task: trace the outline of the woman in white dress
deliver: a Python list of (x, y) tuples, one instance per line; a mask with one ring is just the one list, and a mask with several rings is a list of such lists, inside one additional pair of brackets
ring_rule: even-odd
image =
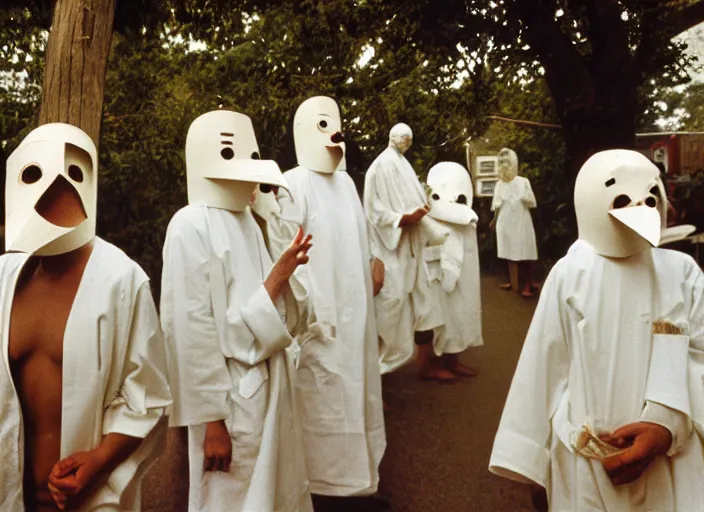
[(519, 291), (518, 277), (519, 273), (519, 264), (523, 267), (526, 278), (524, 287), (519, 293), (524, 297), (533, 298), (532, 262), (537, 260), (537, 250), (535, 233), (530, 210), (538, 206), (528, 178), (518, 176), (518, 159), (516, 154), (512, 149), (504, 148), (499, 153), (499, 180), (496, 185), (491, 209), (496, 213), (491, 225), (496, 228), (497, 238), (498, 258), (508, 260), (509, 276), (509, 282), (499, 286), (503, 289)]

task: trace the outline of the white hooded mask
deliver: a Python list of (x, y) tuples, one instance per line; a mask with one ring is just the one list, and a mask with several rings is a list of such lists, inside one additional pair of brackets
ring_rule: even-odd
[(574, 198), (580, 239), (586, 241), (602, 256), (617, 258), (629, 257), (650, 247), (659, 245), (662, 231), (665, 227), (667, 211), (666, 193), (657, 167), (641, 153), (629, 150), (606, 150), (593, 155), (583, 166), (576, 179)]
[(341, 163), (344, 157), (344, 138), (341, 132), (341, 118), (339, 108), (334, 99), (328, 97), (319, 96), (308, 99), (301, 104), (295, 114), (293, 128), (295, 149), (299, 166), (321, 173), (331, 174), (343, 166)]
[(243, 114), (225, 110), (218, 110), (201, 115), (190, 126), (186, 142), (186, 158), (188, 193), (189, 204), (219, 208), (237, 212), (244, 212), (251, 201), (258, 183), (278, 187), (288, 188), (277, 163), (272, 160), (261, 160), (258, 146), (250, 117)]
[(434, 219), (454, 224), (467, 225), (478, 220), (476, 213), (472, 210), (473, 190), (469, 173), (462, 165), (454, 162), (440, 162), (430, 169), (427, 179), (427, 184), (430, 189), (429, 203), (430, 207), (429, 216)]
[(505, 182), (511, 182), (518, 174), (519, 170), (519, 166), (517, 154), (512, 150), (508, 148), (502, 148), (498, 155), (498, 173), (501, 180)]
[[(73, 251), (88, 243), (95, 237), (97, 193), (97, 152), (94, 143), (86, 133), (74, 126), (62, 123), (51, 123), (39, 127), (32, 131), (9, 157), (7, 163), (6, 194), (6, 250), (29, 253), (39, 256), (52, 256)], [(47, 203), (61, 189), (70, 192), (82, 206), (85, 220), (74, 226), (59, 226), (46, 219), (42, 213)]]
[(396, 149), (399, 153), (404, 154), (411, 147), (413, 139), (413, 133), (411, 128), (407, 124), (399, 123), (394, 126), (390, 131), (389, 138), (389, 147)]

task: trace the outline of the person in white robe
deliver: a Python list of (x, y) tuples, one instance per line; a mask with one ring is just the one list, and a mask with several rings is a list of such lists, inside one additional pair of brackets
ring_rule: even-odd
[(636, 151), (612, 150), (596, 153), (582, 166), (575, 185), (575, 206), (580, 237), (548, 276), (522, 350), (493, 447), (489, 470), (507, 478), (544, 487), (552, 511), (628, 511), (696, 512), (704, 510), (704, 454), (702, 440), (704, 433), (704, 275), (693, 259), (683, 253), (656, 248), (665, 227), (666, 195), (654, 164)]
[(193, 122), (187, 135), (186, 154), (189, 205), (175, 214), (168, 227), (163, 254), (161, 313), (174, 399), (171, 426), (188, 426), (190, 479), (188, 511), (279, 512), (308, 512), (312, 510), (294, 387), (294, 367), (286, 349), (290, 345), (297, 318), (296, 304), (292, 297), (287, 301), (289, 277), (297, 266), (306, 262), (311, 240), (300, 233), (273, 265), (261, 232), (249, 208), (257, 184), (287, 187), (279, 169), (274, 161), (261, 160), (250, 117), (222, 109), (202, 115)]
[[(96, 148), (89, 136), (77, 127), (62, 123), (50, 123), (33, 130), (7, 160), (7, 251), (0, 259), (0, 336), (2, 351), (0, 374), (0, 449), (3, 459), (0, 469), (0, 511), (19, 511), (36, 507), (91, 511), (140, 511), (142, 479), (165, 447), (166, 422), (165, 412), (172, 402), (167, 381), (163, 339), (147, 276), (141, 268), (118, 248), (95, 236), (98, 173)], [(21, 367), (30, 363), (37, 353), (45, 362), (52, 350), (46, 338), (34, 337), (30, 348), (19, 346), (11, 320), (34, 316), (33, 326), (41, 326), (62, 307), (62, 279), (78, 261), (80, 275), (63, 333), (56, 334), (63, 343), (57, 364), (60, 377), (60, 458), (46, 478), (54, 503), (36, 503), (26, 488), (28, 474), (22, 470), (37, 463), (25, 457), (52, 457), (48, 452), (31, 454), (36, 445), (36, 408), (53, 409), (46, 399), (31, 405), (20, 400), (28, 395)], [(28, 288), (51, 264), (56, 294), (46, 299), (47, 308), (14, 316), (20, 287)], [(52, 224), (76, 205), (84, 218), (79, 224)], [(58, 273), (70, 261), (67, 272)], [(47, 332), (40, 328), (31, 336)], [(50, 382), (44, 373), (43, 385)]]
[[(291, 194), (278, 193), (284, 221), (270, 224), (270, 240), (289, 240), (296, 223), (314, 238), (315, 247), (310, 253), (310, 263), (296, 270), (296, 294), (299, 300), (308, 303), (307, 330), (296, 338), (300, 356), (297, 383), (302, 415), (308, 474), (315, 503), (321, 503), (323, 497), (371, 497), (376, 493), (379, 479), (378, 468), (386, 446), (378, 355), (378, 342), (373, 300), (372, 271), (373, 259), (369, 250), (364, 212), (353, 182), (346, 172), (338, 169), (344, 154), (339, 107), (333, 99), (326, 97), (312, 97), (300, 105), (294, 118), (294, 140), (299, 166), (284, 173)], [(376, 500), (360, 500), (372, 511)]]
[(396, 370), (413, 359), (417, 345), (419, 360), (418, 376), (423, 379), (454, 380), (456, 375), (436, 363), (433, 353), (433, 330), (442, 326), (442, 312), (430, 289), (430, 281), (423, 259), (423, 250), (430, 242), (441, 243), (443, 238), (435, 236), (426, 216), (429, 209), (426, 194), (414, 170), (404, 155), (412, 143), (412, 131), (408, 125), (401, 123), (391, 128), (388, 146), (372, 163), (365, 176), (364, 207), (368, 225), (370, 245), (373, 256), (382, 261), (385, 269), (384, 284), (375, 300), (376, 315), (380, 339), (380, 366), (383, 374)]
[(469, 173), (462, 165), (452, 162), (441, 162), (431, 168), (427, 177), (430, 210), (428, 216), (438, 223), (438, 227), (445, 235), (444, 244), (424, 248), (424, 259), (427, 266), (436, 303), (443, 313), (443, 324), (434, 330), (433, 344), (435, 355), (441, 357), (444, 368), (456, 375), (470, 377), (478, 375), (476, 369), (461, 362), (458, 356), (469, 348), (483, 346), (481, 311), (480, 275), (477, 239), (477, 215), (472, 208), (473, 190)]
[(492, 224), (496, 231), (498, 258), (508, 260), (509, 282), (500, 285), (501, 289), (519, 291), (519, 266), (523, 268), (525, 282), (520, 294), (524, 297), (532, 299), (534, 286), (532, 275), (532, 261), (538, 260), (535, 232), (530, 210), (536, 207), (537, 203), (530, 182), (527, 178), (518, 175), (519, 167), (517, 155), (512, 149), (504, 148), (499, 153), (499, 180), (496, 184), (491, 209), (495, 214)]

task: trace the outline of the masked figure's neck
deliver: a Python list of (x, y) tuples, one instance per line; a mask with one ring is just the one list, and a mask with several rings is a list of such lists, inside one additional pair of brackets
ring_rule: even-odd
[(46, 274), (62, 274), (77, 266), (84, 266), (92, 253), (94, 246), (94, 241), (90, 242), (75, 250), (65, 253), (57, 255), (40, 257), (37, 272), (42, 272)]

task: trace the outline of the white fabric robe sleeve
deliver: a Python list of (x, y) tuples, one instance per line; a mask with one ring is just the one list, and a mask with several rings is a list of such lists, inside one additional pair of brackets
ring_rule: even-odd
[(166, 365), (164, 341), (159, 324), (158, 316), (148, 284), (144, 283), (139, 289), (134, 307), (127, 351), (127, 360), (123, 368), (123, 383), (117, 396), (109, 405), (105, 412), (103, 424), (103, 435), (117, 433), (139, 438), (146, 437), (162, 417), (166, 408), (172, 403), (166, 375)]
[(442, 287), (446, 293), (450, 293), (455, 289), (463, 267), (464, 253), (464, 240), (462, 232), (457, 229), (453, 229), (445, 241), (442, 246), (441, 258), (442, 280)]
[(275, 353), (288, 347), (291, 343), (292, 339), (278, 310), (272, 301), (263, 283), (248, 301), (240, 308), (230, 307), (227, 312), (227, 332), (221, 344), (225, 356), (236, 360), (246, 365), (253, 366), (263, 362)]
[(645, 422), (657, 424), (666, 428), (672, 433), (672, 443), (667, 455), (672, 456), (680, 452), (686, 445), (692, 430), (692, 423), (687, 415), (683, 413), (656, 402), (652, 402), (648, 401), (641, 415), (640, 420)]
[(523, 483), (537, 483), (545, 488), (547, 484), (551, 457), (549, 444), (552, 432), (551, 419), (556, 410), (565, 391), (570, 365), (570, 357), (565, 335), (559, 285), (560, 262), (550, 273), (544, 285), (534, 317), (528, 332), (510, 389), (494, 444), (489, 468), (492, 473)]
[(523, 203), (529, 208), (534, 208), (538, 205), (531, 185), (529, 180), (526, 177), (524, 180), (524, 193), (522, 199)]
[(691, 306), (686, 323), (689, 327), (689, 360), (687, 365), (688, 381), (688, 390), (690, 398), (690, 406), (689, 415), (670, 407), (665, 403), (648, 402), (641, 416), (640, 420), (658, 424), (667, 428), (673, 434), (673, 440), (668, 455), (672, 456), (683, 450), (689, 439), (693, 426), (700, 436), (704, 436), (704, 431), (702, 427), (704, 420), (704, 278), (698, 267), (692, 264), (692, 271), (682, 285), (691, 295)]
[(691, 282), (692, 306), (689, 317), (690, 341), (689, 382), (690, 386), (691, 414), (693, 425), (700, 437), (704, 438), (704, 275), (697, 265), (692, 261)]
[[(365, 180), (363, 203), (365, 214), (370, 225), (370, 229), (374, 230), (387, 249), (392, 251), (397, 249), (403, 232), (400, 222), (404, 214), (392, 210), (390, 206), (390, 193), (389, 186), (377, 171), (370, 169)], [(370, 250), (375, 257), (378, 253), (373, 246)], [(374, 241), (376, 237), (370, 237), (370, 241)]]
[(182, 222), (175, 224), (173, 220), (168, 232), (164, 252), (161, 306), (162, 324), (167, 340), (167, 352), (169, 364), (169, 375), (174, 401), (171, 419), (171, 426), (188, 426), (226, 419), (230, 414), (229, 393), (232, 388), (232, 382), (220, 344), (211, 304), (210, 284), (210, 253), (208, 244), (190, 223)]
[(496, 183), (495, 187), (491, 205), (491, 211), (496, 212), (501, 208), (503, 202), (502, 195), (501, 197), (503, 185), (501, 179)]

